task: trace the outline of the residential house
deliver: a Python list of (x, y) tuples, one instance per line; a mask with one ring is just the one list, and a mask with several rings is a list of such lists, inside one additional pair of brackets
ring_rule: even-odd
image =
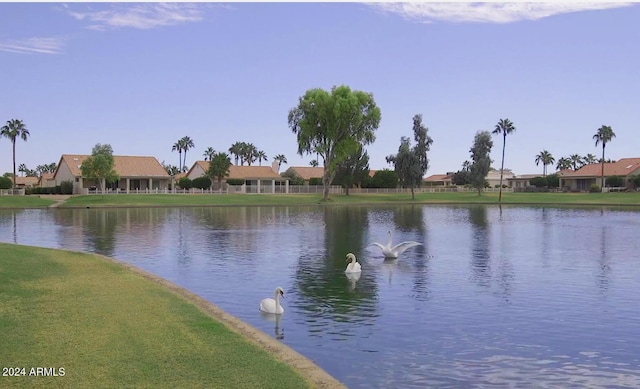
[[(229, 179), (237, 179), (244, 180), (243, 193), (289, 193), (289, 179), (281, 176), (277, 173), (278, 167), (277, 161), (270, 166), (245, 166), (231, 165), (229, 169), (229, 175), (222, 180), (223, 184)], [(196, 178), (204, 176), (209, 167), (209, 161), (196, 161), (187, 173), (186, 177), (192, 180)]]
[(302, 166), (292, 166), (287, 169), (285, 173), (289, 174), (294, 173), (299, 176), (305, 181), (305, 185), (309, 185), (310, 179), (313, 178), (322, 178), (324, 174), (324, 167)]
[(54, 176), (55, 186), (61, 185), (62, 181), (73, 181), (73, 194), (81, 194), (100, 187), (125, 193), (136, 192), (147, 192), (157, 190), (164, 190), (168, 188), (172, 179), (155, 157), (145, 156), (114, 156), (114, 170), (119, 176), (119, 181), (101, 186), (96, 178), (82, 177), (81, 168), (83, 161), (91, 155), (77, 155), (63, 154), (57, 166)]
[[(602, 168), (602, 164), (598, 163), (595, 163), (586, 165), (579, 169), (573, 172), (568, 172), (567, 174), (560, 177), (560, 189), (571, 191), (588, 191), (593, 183), (601, 187)], [(640, 158), (624, 158), (615, 162), (604, 164), (604, 179), (614, 176), (618, 176), (624, 179), (625, 188), (629, 188), (633, 187), (630, 181), (631, 176), (640, 174)]]
[(54, 173), (43, 173), (39, 178), (37, 186), (42, 187), (54, 187), (56, 186), (55, 182)]
[(426, 186), (452, 186), (452, 178), (454, 173), (450, 172), (444, 174), (434, 174), (427, 177), (423, 179), (423, 184)]
[[(495, 169), (491, 169), (488, 173), (486, 177), (486, 181), (487, 181), (490, 188), (495, 188), (500, 186), (500, 177), (501, 175), (500, 170)], [(509, 169), (504, 169), (502, 176), (502, 184), (509, 186), (509, 178), (514, 178), (516, 175)]]
[(15, 179), (15, 186), (19, 188), (33, 187), (37, 186), (39, 179), (38, 177), (34, 177), (30, 176), (22, 177), (16, 176)]
[(542, 177), (542, 174), (523, 174), (521, 175), (515, 175), (510, 177), (506, 180), (508, 186), (512, 188), (516, 191), (521, 191), (531, 186), (530, 180), (537, 177)]

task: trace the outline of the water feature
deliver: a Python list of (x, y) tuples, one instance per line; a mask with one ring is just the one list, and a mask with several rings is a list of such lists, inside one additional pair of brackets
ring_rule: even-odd
[[(184, 287), (301, 352), (351, 388), (429, 388), (540, 387), (565, 388), (640, 387), (640, 240), (636, 239), (640, 226), (640, 212), (622, 209), (471, 206), (400, 206), (258, 207), (0, 210), (0, 241), (101, 253), (126, 261)], [(424, 244), (407, 250), (397, 261), (385, 260), (373, 241), (385, 242), (390, 229), (395, 241), (414, 240)], [(259, 300), (272, 296), (276, 285), (285, 288), (285, 313), (279, 321), (258, 311)], [(344, 273), (347, 252), (354, 252), (363, 268), (359, 280), (348, 279)]]

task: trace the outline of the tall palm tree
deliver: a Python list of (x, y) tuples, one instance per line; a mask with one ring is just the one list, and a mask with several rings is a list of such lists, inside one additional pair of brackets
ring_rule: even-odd
[(282, 163), (287, 164), (288, 162), (286, 156), (282, 154), (279, 154), (274, 157), (274, 161), (277, 161), (278, 163), (278, 173)]
[(310, 161), (310, 166), (314, 167), (318, 167), (319, 165), (318, 161), (315, 159), (314, 159)]
[(230, 154), (234, 156), (235, 160), (235, 165), (238, 165), (239, 158), (242, 153), (243, 143), (245, 142), (234, 142), (228, 150)]
[(503, 134), (502, 162), (501, 164), (500, 179), (499, 198), (499, 202), (501, 202), (502, 192), (502, 188), (504, 165), (504, 159), (506, 143), (506, 136), (511, 133), (515, 132), (516, 129), (513, 123), (508, 119), (500, 119), (492, 133), (495, 134)]
[(172, 151), (178, 151), (179, 153), (179, 164), (178, 168), (181, 173), (182, 169), (182, 145), (181, 140), (178, 140), (172, 147)]
[(542, 150), (536, 157), (535, 162), (537, 166), (540, 163), (544, 164), (543, 165), (543, 176), (547, 176), (547, 165), (552, 165), (555, 161), (555, 157), (554, 159), (551, 153), (546, 150)]
[(193, 141), (189, 136), (184, 136), (186, 137), (181, 138), (182, 146), (184, 153), (184, 161), (182, 167), (185, 172), (186, 170), (186, 161), (187, 151), (190, 149), (195, 147), (195, 145)]
[(7, 124), (0, 129), (0, 136), (6, 137), (10, 139), (12, 143), (13, 157), (13, 186), (16, 187), (16, 164), (15, 151), (16, 139), (20, 137), (23, 141), (27, 141), (27, 138), (30, 134), (24, 123), (20, 120), (16, 119), (14, 119), (7, 121)]
[(256, 147), (251, 143), (245, 143), (243, 142), (241, 161), (244, 161), (240, 164), (243, 164), (243, 162), (247, 162), (248, 166), (252, 166), (250, 165), (257, 160), (257, 155), (258, 151)]
[(583, 157), (578, 154), (574, 154), (569, 157), (569, 158), (572, 167), (574, 171), (577, 170), (583, 166)]
[(261, 166), (261, 162), (263, 161), (267, 162), (268, 158), (265, 152), (261, 150), (256, 153), (256, 156), (258, 163), (259, 161), (259, 166)]
[(586, 166), (586, 164), (590, 164), (597, 163), (597, 157), (593, 154), (589, 153), (583, 158), (583, 162)]
[(204, 152), (203, 155), (205, 159), (205, 161), (209, 160), (210, 161), (216, 153), (216, 152), (212, 147), (208, 147)]
[(29, 171), (29, 170), (24, 163), (18, 166), (18, 171), (22, 173), (24, 177), (24, 175), (25, 173)]
[(604, 184), (604, 172), (605, 154), (605, 150), (606, 144), (615, 138), (615, 134), (610, 126), (603, 125), (598, 129), (596, 134), (592, 137), (595, 141), (596, 148), (601, 142), (602, 146), (601, 175), (601, 191), (603, 190)]
[(561, 157), (557, 162), (556, 166), (556, 170), (560, 171), (562, 170), (571, 169), (572, 165), (572, 164), (570, 159), (565, 157)]

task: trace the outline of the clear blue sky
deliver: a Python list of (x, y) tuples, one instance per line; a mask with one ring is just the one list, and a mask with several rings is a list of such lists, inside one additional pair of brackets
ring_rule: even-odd
[[(542, 173), (542, 166), (535, 166), (534, 157), (545, 148), (557, 159), (575, 153), (602, 155), (591, 139), (601, 125), (611, 125), (617, 137), (607, 146), (607, 158), (640, 157), (640, 3), (602, 3), (589, 9), (579, 2), (529, 5), (498, 3), (410, 3), (189, 3), (0, 3), (0, 123), (14, 118), (23, 120), (32, 134), (27, 142), (17, 141), (17, 161), (33, 169), (39, 164), (58, 162), (61, 154), (89, 154), (96, 143), (110, 143), (116, 155), (149, 155), (178, 166), (178, 156), (170, 147), (180, 138), (188, 134), (197, 146), (187, 153), (189, 167), (209, 147), (225, 152), (236, 141), (251, 142), (270, 157), (284, 153), (290, 165), (307, 166), (314, 156), (298, 156), (295, 136), (287, 126), (287, 114), (307, 89), (344, 84), (373, 94), (383, 116), (374, 144), (368, 146), (371, 169), (389, 168), (384, 156), (397, 152), (401, 136), (412, 136), (412, 116), (420, 112), (433, 140), (428, 175), (458, 170), (467, 158), (476, 130), (492, 130), (500, 118), (510, 118), (518, 130), (507, 138), (505, 165), (517, 174)], [(0, 173), (11, 171), (11, 142), (0, 138)], [(502, 139), (494, 136), (493, 166), (500, 167)]]

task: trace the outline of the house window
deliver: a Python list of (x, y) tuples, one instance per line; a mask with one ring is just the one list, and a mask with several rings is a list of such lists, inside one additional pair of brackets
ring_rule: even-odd
[(75, 182), (79, 182), (79, 177), (76, 177), (75, 180)]

